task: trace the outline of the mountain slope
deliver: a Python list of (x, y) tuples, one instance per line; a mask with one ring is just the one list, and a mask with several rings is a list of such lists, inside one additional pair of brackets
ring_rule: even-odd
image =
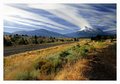
[(5, 32), (4, 31), (4, 35), (11, 35), (13, 33)]
[(49, 36), (54, 37), (66, 37), (64, 35), (54, 32), (43, 29), (38, 29), (40, 30), (28, 31), (22, 31), (14, 32), (14, 34), (18, 34), (23, 35), (21, 34), (26, 35), (24, 34), (31, 36), (38, 35), (36, 36), (40, 36), (51, 37)]

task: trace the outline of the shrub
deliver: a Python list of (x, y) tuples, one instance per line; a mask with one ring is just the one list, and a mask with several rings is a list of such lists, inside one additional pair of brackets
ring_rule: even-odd
[(89, 48), (89, 51), (95, 51), (96, 50), (94, 46), (92, 44)]
[(37, 70), (39, 69), (40, 70), (42, 66), (46, 64), (47, 62), (47, 60), (43, 59), (38, 59), (40, 60), (36, 60), (35, 63), (33, 63), (34, 68)]
[(78, 58), (76, 55), (72, 54), (71, 56), (70, 54), (67, 58), (68, 62), (70, 63), (71, 62), (75, 62)]
[(62, 66), (64, 66), (67, 62), (67, 56), (71, 54), (67, 51), (62, 51), (59, 55), (59, 60), (60, 58), (62, 62)]
[(59, 57), (58, 55), (56, 58), (55, 57), (53, 61), (52, 61), (54, 65), (55, 72), (58, 72), (62, 67), (62, 61)]
[(8, 39), (4, 38), (4, 45), (7, 46), (12, 46), (12, 42)]
[[(77, 45), (72, 47), (70, 53), (71, 51), (71, 53), (74, 57), (74, 58), (78, 59), (78, 58), (80, 55), (80, 45), (78, 43)], [(72, 55), (71, 57), (73, 58)]]
[(41, 73), (44, 74), (52, 74), (50, 73), (54, 72), (54, 64), (53, 66), (52, 62), (48, 62), (42, 66), (40, 70)]
[(21, 37), (18, 41), (18, 44), (21, 45), (27, 45), (28, 43), (28, 41), (26, 39), (22, 38)]
[(83, 58), (84, 57), (87, 55), (88, 51), (88, 46), (84, 46), (84, 45), (80, 47), (80, 54)]
[(75, 47), (74, 45), (71, 50), (72, 50), (72, 54), (74, 57), (71, 56), (71, 59), (70, 57), (68, 58), (73, 60), (74, 58), (75, 60), (81, 58), (85, 57), (85, 55), (86, 57), (89, 50), (90, 45), (89, 47), (89, 45), (84, 45), (80, 46), (78, 43)]
[(30, 72), (31, 79), (36, 80), (37, 80), (40, 74), (40, 71), (38, 70), (34, 70)]
[(54, 72), (58, 72), (62, 67), (62, 61), (59, 55), (59, 54), (56, 55), (49, 58), (47, 59), (52, 62), (54, 70)]
[(106, 45), (104, 44), (106, 43), (102, 42), (99, 41), (95, 43), (94, 47), (98, 48), (103, 47)]
[(70, 54), (66, 51), (64, 51), (60, 53), (60, 57), (64, 57), (63, 58), (67, 56), (68, 55)]
[(53, 72), (54, 72), (55, 68), (54, 70), (54, 64), (51, 60), (45, 59), (38, 59), (40, 60), (34, 63), (34, 67), (35, 69), (40, 71), (40, 73), (45, 74), (49, 74)]
[(28, 71), (24, 71), (26, 72), (20, 72), (16, 75), (16, 79), (19, 80), (29, 80), (30, 79), (30, 75)]
[(19, 72), (18, 75), (17, 73), (15, 78), (18, 80), (37, 80), (37, 76), (39, 75), (39, 72), (35, 70), (36, 71), (29, 71)]

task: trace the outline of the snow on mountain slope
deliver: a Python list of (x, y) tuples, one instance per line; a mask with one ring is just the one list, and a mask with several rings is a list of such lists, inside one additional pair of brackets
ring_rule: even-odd
[(103, 31), (97, 28), (90, 28), (86, 26), (85, 25), (84, 29), (79, 30), (82, 31), (83, 31), (87, 33), (94, 34), (102, 34), (103, 32)]
[(71, 33), (67, 34), (65, 34), (66, 36), (73, 37), (93, 37), (97, 35), (101, 35), (105, 33), (101, 30), (97, 28), (90, 28), (86, 26), (85, 27), (76, 32)]

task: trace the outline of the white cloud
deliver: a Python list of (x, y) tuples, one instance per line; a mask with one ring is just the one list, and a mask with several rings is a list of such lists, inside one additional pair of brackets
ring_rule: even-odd
[[(13, 17), (8, 17), (7, 20), (11, 20), (16, 22), (17, 23), (22, 23), (24, 25), (35, 27), (39, 29), (40, 24), (41, 25), (45, 25), (46, 27), (50, 27), (55, 29), (64, 30), (64, 29), (54, 26), (50, 25), (50, 24), (38, 22), (30, 20), (24, 19)], [(36, 26), (37, 25), (39, 26)]]
[(29, 24), (29, 23), (20, 22), (20, 21), (12, 19), (6, 19), (6, 21), (14, 22), (14, 23), (22, 25), (29, 26), (35, 28), (37, 28), (37, 26)]
[(47, 9), (52, 10), (56, 9), (60, 9), (62, 7), (60, 6), (62, 5), (58, 4), (53, 3), (55, 4), (43, 3), (41, 4), (28, 4), (29, 7), (42, 9), (46, 10)]
[[(73, 27), (69, 27), (69, 25), (62, 24), (51, 19), (48, 18), (50, 17), (54, 17), (53, 19), (57, 17), (66, 21), (74, 25), (75, 25), (81, 29), (82, 29), (86, 26), (93, 28), (95, 27), (92, 25), (103, 26), (107, 26), (106, 30), (109, 29), (113, 28), (116, 29), (116, 24), (112, 21), (116, 21), (116, 19), (115, 10), (113, 10), (109, 9), (114, 12), (109, 12), (97, 10), (98, 9), (91, 5), (77, 4), (79, 5), (56, 4), (48, 4), (44, 3), (46, 4), (29, 4), (23, 5), (28, 8), (26, 9), (33, 8), (38, 9), (42, 9), (54, 15), (49, 15), (49, 13), (47, 17), (45, 17), (47, 14), (44, 16), (39, 15), (41, 14), (36, 14), (40, 12), (32, 13), (32, 10), (30, 11), (19, 9), (11, 6), (11, 7), (6, 5), (5, 8), (5, 16), (5, 20), (10, 20), (8, 21), (14, 22), (19, 24), (33, 27), (37, 29), (37, 28), (41, 28), (38, 26), (41, 25), (51, 28), (61, 30), (66, 30), (73, 31), (74, 29)], [(19, 17), (14, 17), (14, 16), (18, 16)]]
[[(116, 12), (115, 14), (116, 10), (114, 9), (106, 8), (106, 9), (111, 11), (112, 12), (102, 11), (98, 10), (97, 8), (91, 5), (79, 5), (81, 6), (75, 8), (78, 10), (81, 14), (82, 12), (83, 17), (87, 19), (88, 19), (88, 20), (93, 27), (96, 26), (102, 27), (103, 29), (103, 31), (109, 31), (116, 30), (116, 23), (113, 22), (116, 21), (116, 14), (115, 16)], [(101, 7), (103, 6), (98, 6)], [(106, 28), (103, 28), (104, 27)]]
[[(17, 27), (9, 26), (4, 26), (5, 30), (7, 28), (14, 30), (15, 29), (24, 30), (28, 30), (26, 29), (21, 27)], [(28, 29), (31, 30), (35, 30), (33, 29)]]
[[(55, 15), (73, 24), (79, 27), (80, 29), (85, 27), (86, 26), (91, 27), (91, 26), (88, 21), (81, 16), (79, 15), (81, 14), (78, 14), (76, 9), (71, 7), (67, 5), (57, 4), (52, 4), (50, 5), (54, 5), (52, 6), (56, 8), (52, 8), (50, 11), (48, 7), (48, 10), (46, 7), (45, 10), (46, 10)], [(40, 6), (42, 5), (41, 4), (37, 5), (29, 5), (30, 7), (39, 9), (45, 9)]]
[[(4, 10), (6, 10), (4, 11), (5, 12), (4, 17), (5, 20), (8, 20), (9, 17), (11, 17), (13, 15), (19, 16), (24, 18), (29, 18), (30, 19), (41, 21), (46, 23), (49, 23), (49, 24), (43, 24), (43, 23), (39, 23), (39, 24), (42, 24), (48, 27), (55, 28), (57, 29), (63, 30), (63, 29), (70, 29), (69, 27), (60, 24), (51, 20), (45, 17), (38, 15), (34, 13), (28, 12), (27, 11), (16, 8), (15, 7), (5, 6)], [(5, 11), (7, 11), (7, 9), (11, 9), (8, 12), (5, 12)], [(55, 26), (49, 25), (49, 24), (52, 24), (55, 25)], [(17, 22), (17, 23), (21, 23), (21, 22)], [(16, 17), (16, 19), (19, 19)], [(26, 24), (28, 25), (27, 23), (25, 23)], [(12, 12), (11, 14), (10, 12)], [(22, 23), (24, 25), (24, 23)], [(32, 25), (32, 26), (34, 26)], [(22, 19), (21, 20), (22, 20)], [(26, 20), (25, 20), (26, 21)], [(30, 21), (29, 21), (30, 22)], [(33, 22), (34, 23), (34, 22)], [(30, 26), (30, 25), (29, 25)], [(56, 26), (56, 27), (55, 27)]]

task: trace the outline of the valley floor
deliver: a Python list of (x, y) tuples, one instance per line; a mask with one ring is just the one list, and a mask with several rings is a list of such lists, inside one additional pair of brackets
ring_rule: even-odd
[(30, 51), (24, 53), (13, 55), (6, 57), (4, 57), (4, 79), (7, 80), (116, 80), (116, 41), (106, 40), (102, 42), (100, 41), (83, 40), (83, 41), (78, 42), (70, 44), (65, 44), (40, 50)]

